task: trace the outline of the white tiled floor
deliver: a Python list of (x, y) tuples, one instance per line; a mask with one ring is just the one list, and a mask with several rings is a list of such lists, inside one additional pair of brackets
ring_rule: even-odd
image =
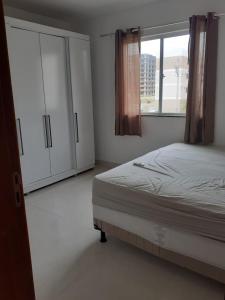
[(103, 170), (99, 169), (86, 173), (32, 193), (25, 198), (32, 256), (35, 286), (37, 300), (157, 300), (223, 300), (224, 287), (214, 282), (165, 262), (124, 243), (111, 239), (105, 244), (98, 243), (99, 233), (93, 229), (92, 220), (91, 189), (93, 175)]

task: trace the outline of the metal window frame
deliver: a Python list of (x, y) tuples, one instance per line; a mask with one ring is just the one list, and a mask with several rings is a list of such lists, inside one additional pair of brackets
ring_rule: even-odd
[(181, 30), (177, 30), (175, 31), (158, 34), (152, 35), (146, 35), (142, 36), (141, 41), (160, 40), (160, 64), (159, 85), (159, 108), (157, 112), (152, 112), (150, 113), (146, 112), (142, 112), (141, 115), (143, 116), (147, 116), (162, 117), (160, 116), (167, 117), (186, 117), (186, 112), (185, 114), (181, 113), (163, 113), (162, 111), (163, 97), (163, 85), (164, 73), (163, 75), (164, 68), (163, 63), (164, 65), (164, 42), (165, 38), (176, 37), (185, 35), (189, 34), (189, 33), (188, 29), (183, 29)]

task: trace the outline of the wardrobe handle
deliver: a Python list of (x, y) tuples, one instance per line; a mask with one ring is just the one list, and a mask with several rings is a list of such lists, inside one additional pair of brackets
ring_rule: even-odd
[(17, 132), (18, 138), (19, 150), (20, 156), (23, 156), (24, 154), (23, 140), (22, 135), (21, 125), (21, 121), (20, 118), (17, 118), (16, 122), (17, 124)]
[(48, 137), (49, 145), (48, 143), (49, 148), (52, 148), (52, 140), (51, 125), (51, 120), (50, 115), (47, 115), (48, 125)]
[(75, 115), (75, 119), (76, 131), (76, 143), (79, 143), (79, 135), (78, 120), (78, 114), (77, 113), (73, 114)]
[(47, 116), (45, 115), (43, 115), (43, 119), (44, 131), (45, 144), (45, 148), (49, 148), (49, 141), (48, 136), (47, 121)]

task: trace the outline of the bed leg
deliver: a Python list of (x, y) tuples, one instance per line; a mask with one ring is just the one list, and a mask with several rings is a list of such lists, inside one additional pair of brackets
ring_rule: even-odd
[(107, 240), (105, 232), (104, 233), (101, 229), (101, 235), (100, 242), (103, 243), (107, 242)]

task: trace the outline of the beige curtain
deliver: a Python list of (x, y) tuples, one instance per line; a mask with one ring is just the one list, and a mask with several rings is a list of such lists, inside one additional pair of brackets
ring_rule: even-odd
[(212, 13), (208, 13), (208, 16), (192, 16), (190, 19), (190, 33), (189, 56), (189, 80), (187, 102), (187, 110), (185, 134), (185, 142), (192, 144), (209, 144), (213, 142), (214, 138), (215, 103), (216, 93), (217, 54), (218, 34), (218, 18)]
[(115, 41), (115, 134), (120, 136), (127, 135), (136, 135), (141, 136), (141, 121), (140, 98), (140, 29), (130, 29), (125, 32), (121, 30), (116, 30)]

